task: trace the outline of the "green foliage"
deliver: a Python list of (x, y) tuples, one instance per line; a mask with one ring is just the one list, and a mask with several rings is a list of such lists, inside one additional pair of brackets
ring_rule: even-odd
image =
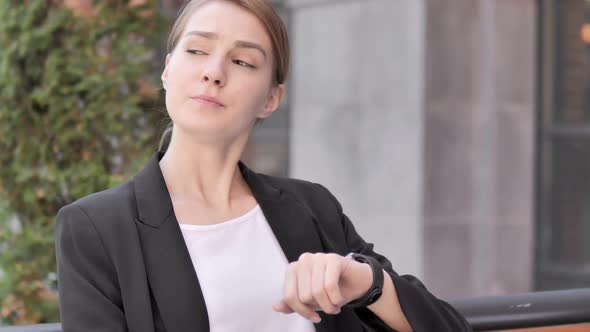
[(58, 321), (53, 234), (55, 216), (60, 207), (86, 195), (120, 183), (134, 173), (157, 146), (157, 132), (164, 125), (162, 113), (156, 107), (160, 91), (155, 84), (160, 62), (155, 55), (161, 39), (162, 21), (154, 9), (155, 0), (140, 6), (130, 6), (129, 1), (113, 0), (97, 1), (91, 13), (75, 13), (63, 6), (62, 1), (34, 0), (0, 0), (0, 202), (0, 290), (1, 320), (9, 324), (40, 323)]

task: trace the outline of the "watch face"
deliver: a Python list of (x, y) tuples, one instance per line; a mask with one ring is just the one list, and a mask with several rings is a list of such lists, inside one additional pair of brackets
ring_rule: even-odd
[(382, 294), (382, 290), (375, 290), (375, 292), (371, 295), (370, 299), (370, 303), (374, 303), (375, 302), (379, 299)]

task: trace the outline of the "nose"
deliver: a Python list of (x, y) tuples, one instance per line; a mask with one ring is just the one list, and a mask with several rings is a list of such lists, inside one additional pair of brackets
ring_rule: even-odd
[(217, 86), (221, 87), (225, 85), (226, 79), (223, 68), (221, 63), (216, 61), (211, 61), (204, 69), (201, 75), (201, 81), (203, 82), (212, 83)]

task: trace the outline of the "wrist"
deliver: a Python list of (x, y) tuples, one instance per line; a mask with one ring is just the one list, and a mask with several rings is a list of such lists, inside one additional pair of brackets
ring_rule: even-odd
[(356, 283), (355, 291), (353, 294), (353, 300), (357, 300), (367, 294), (370, 290), (373, 283), (373, 273), (371, 268), (368, 264), (355, 261), (351, 258), (351, 262), (350, 263), (353, 267)]
[[(389, 294), (391, 293), (391, 289), (393, 285), (393, 282), (390, 275), (384, 270), (382, 270), (383, 275), (384, 277), (383, 294)], [(384, 302), (387, 297), (388, 296), (381, 296), (377, 301), (366, 307), (374, 312), (376, 308), (377, 308)]]
[(383, 287), (384, 279), (383, 270), (379, 262), (375, 258), (365, 255), (355, 253), (351, 253), (346, 257), (353, 259), (358, 265), (361, 276), (358, 279), (359, 291), (360, 295), (355, 294), (355, 299), (345, 305), (346, 307), (353, 308), (366, 307), (376, 302), (380, 298), (383, 291)]

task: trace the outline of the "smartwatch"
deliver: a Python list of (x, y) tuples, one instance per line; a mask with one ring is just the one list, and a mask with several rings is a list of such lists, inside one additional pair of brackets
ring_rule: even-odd
[(344, 307), (353, 308), (363, 308), (368, 306), (374, 303), (381, 297), (383, 290), (384, 279), (382, 266), (376, 259), (370, 256), (365, 255), (356, 253), (350, 253), (345, 257), (351, 258), (358, 262), (363, 263), (369, 264), (372, 270), (373, 274), (373, 281), (372, 285), (366, 294), (359, 298), (348, 303), (344, 305)]

